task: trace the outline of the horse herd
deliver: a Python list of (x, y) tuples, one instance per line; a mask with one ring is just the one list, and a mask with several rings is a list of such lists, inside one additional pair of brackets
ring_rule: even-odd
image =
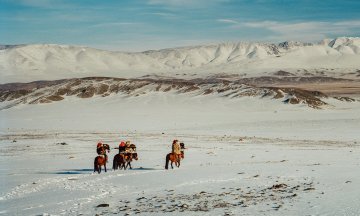
[[(113, 170), (122, 169), (126, 170), (128, 167), (132, 170), (131, 163), (134, 160), (138, 160), (138, 154), (135, 152), (127, 152), (123, 153), (119, 153), (114, 156), (113, 163)], [(184, 151), (185, 147), (184, 143), (180, 143), (181, 151), (181, 157), (179, 158), (173, 153), (168, 153), (166, 156), (165, 165), (165, 169), (168, 169), (169, 162), (172, 162), (170, 163), (172, 170), (173, 168), (173, 164), (174, 162), (177, 167), (180, 167), (180, 163), (181, 159), (184, 159)], [(105, 153), (104, 156), (100, 156), (95, 157), (94, 164), (94, 172), (96, 172), (101, 173), (102, 169), (101, 167), (104, 166), (104, 171), (107, 172), (106, 164), (108, 161), (108, 157)], [(104, 152), (106, 151), (106, 152), (110, 153), (110, 146), (107, 144), (103, 144)]]

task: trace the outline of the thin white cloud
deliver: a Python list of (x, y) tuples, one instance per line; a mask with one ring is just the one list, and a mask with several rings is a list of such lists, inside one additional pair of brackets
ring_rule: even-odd
[(148, 4), (153, 5), (162, 5), (170, 7), (209, 7), (210, 5), (219, 4), (224, 2), (228, 2), (230, 0), (148, 0)]
[(350, 20), (348, 21), (343, 21), (334, 23), (334, 25), (341, 26), (346, 26), (350, 27), (351, 26), (356, 27), (360, 27), (360, 20)]
[(219, 19), (215, 20), (218, 22), (225, 23), (235, 24), (239, 24), (239, 22), (235, 20), (229, 19)]
[(148, 13), (148, 14), (157, 16), (164, 17), (172, 18), (176, 17), (176, 15), (171, 13), (156, 12), (152, 13)]
[(74, 14), (68, 13), (56, 12), (51, 14), (54, 19), (56, 20), (65, 21), (78, 22), (91, 21), (97, 19), (95, 18), (99, 18), (95, 16), (97, 15), (83, 14)]
[(331, 35), (345, 35), (352, 34), (356, 29), (360, 32), (360, 20), (353, 20), (334, 22), (317, 22), (313, 21), (305, 22), (284, 22), (272, 21), (266, 20), (268, 21), (250, 22), (240, 22), (236, 23), (223, 21), (223, 23), (230, 23), (229, 27), (235, 29), (253, 28), (266, 30), (272, 32), (272, 34), (267, 36), (269, 38), (284, 40), (306, 40), (313, 41), (320, 40)]
[(69, 7), (73, 6), (68, 2), (66, 2), (62, 0), (14, 0), (14, 2), (16, 2), (19, 4), (30, 7), (43, 8), (48, 9), (52, 8), (53, 9), (57, 9), (62, 8)]
[(248, 22), (243, 24), (248, 27), (259, 28), (265, 28), (273, 31), (286, 32), (293, 32), (300, 31), (298, 32), (305, 31), (312, 31), (318, 29), (322, 29), (325, 27), (329, 26), (329, 23), (323, 22), (308, 22), (290, 23), (286, 23), (270, 21), (266, 21), (262, 22)]
[(21, 13), (15, 16), (7, 16), (0, 13), (0, 19), (5, 20), (9, 23), (13, 22), (20, 23), (26, 23), (26, 25), (44, 25), (46, 30), (49, 31), (47, 26), (50, 22), (53, 28), (55, 28), (60, 24), (69, 23), (79, 23), (100, 22), (103, 18), (101, 15), (88, 12), (77, 13), (77, 14), (69, 12), (59, 11), (49, 11), (45, 16), (39, 13), (33, 13), (27, 12)]
[(114, 27), (127, 26), (131, 26), (140, 24), (142, 23), (128, 22), (109, 22), (105, 23), (100, 23), (93, 25), (89, 26), (93, 28), (108, 27)]

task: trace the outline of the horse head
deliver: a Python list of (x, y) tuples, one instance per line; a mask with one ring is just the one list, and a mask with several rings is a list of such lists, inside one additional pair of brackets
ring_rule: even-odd
[(185, 145), (182, 141), (180, 144), (180, 148), (183, 149), (185, 149)]
[(132, 155), (133, 154), (128, 152), (124, 154), (122, 155), (124, 155), (124, 159), (130, 161), (133, 159)]
[(103, 149), (109, 153), (110, 153), (110, 146), (107, 144), (103, 144)]
[(138, 154), (136, 153), (132, 153), (132, 158), (136, 160), (138, 160)]

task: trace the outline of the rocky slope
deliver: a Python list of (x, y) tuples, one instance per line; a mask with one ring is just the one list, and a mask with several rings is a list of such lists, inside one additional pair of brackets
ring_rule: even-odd
[[(205, 97), (210, 96), (223, 97), (231, 99), (242, 97), (255, 97), (261, 99), (266, 98), (275, 99), (280, 102), (292, 104), (305, 104), (313, 108), (321, 108), (328, 104), (322, 100), (328, 97), (328, 96), (318, 91), (310, 91), (296, 88), (286, 87), (263, 87), (246, 84), (244, 80), (231, 81), (217, 78), (209, 79), (195, 79), (191, 80), (175, 79), (128, 79), (104, 77), (90, 77), (86, 78), (58, 80), (56, 81), (41, 81), (29, 83), (19, 83), (0, 85), (0, 101), (2, 105), (1, 109), (5, 109), (13, 107), (20, 104), (31, 104), (50, 103), (63, 100), (69, 97), (76, 97), (82, 99), (97, 97), (110, 97), (119, 93), (126, 98), (131, 98), (138, 97), (153, 93), (178, 94), (186, 94), (190, 97), (201, 96)], [(337, 99), (352, 102), (354, 99), (343, 97), (337, 97)]]

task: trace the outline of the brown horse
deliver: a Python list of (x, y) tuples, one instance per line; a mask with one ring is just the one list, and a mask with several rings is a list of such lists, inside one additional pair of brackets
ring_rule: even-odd
[(171, 163), (170, 163), (172, 170), (173, 168), (173, 164), (174, 162), (177, 167), (180, 167), (180, 160), (183, 159), (184, 159), (184, 151), (185, 147), (184, 143), (180, 143), (181, 153), (180, 158), (177, 158), (175, 154), (174, 153), (170, 153), (166, 155), (166, 160), (165, 169), (168, 169), (169, 161), (171, 161)]
[(129, 165), (130, 169), (132, 169), (131, 164), (132, 160), (135, 159), (133, 160), (138, 160), (138, 154), (136, 153), (130, 153), (131, 155), (128, 160), (126, 165), (125, 170)]
[(124, 155), (119, 153), (120, 154), (116, 154), (114, 157), (113, 162), (113, 170), (120, 169), (126, 168), (125, 167), (125, 160)]
[(107, 172), (106, 165), (108, 158), (107, 154), (106, 156), (106, 150), (109, 154), (110, 150), (110, 148), (108, 144), (103, 144), (101, 148), (102, 148), (100, 152), (103, 152), (104, 154), (104, 156), (102, 156), (100, 155), (95, 158), (94, 163), (94, 172), (102, 173), (101, 172), (101, 166), (105, 166), (104, 167), (105, 172)]
[(131, 164), (131, 163), (133, 159), (138, 160), (138, 154), (136, 153), (126, 153), (122, 154), (118, 154), (114, 156), (113, 163), (113, 170), (119, 169), (123, 169), (126, 170), (128, 166), (132, 169)]

